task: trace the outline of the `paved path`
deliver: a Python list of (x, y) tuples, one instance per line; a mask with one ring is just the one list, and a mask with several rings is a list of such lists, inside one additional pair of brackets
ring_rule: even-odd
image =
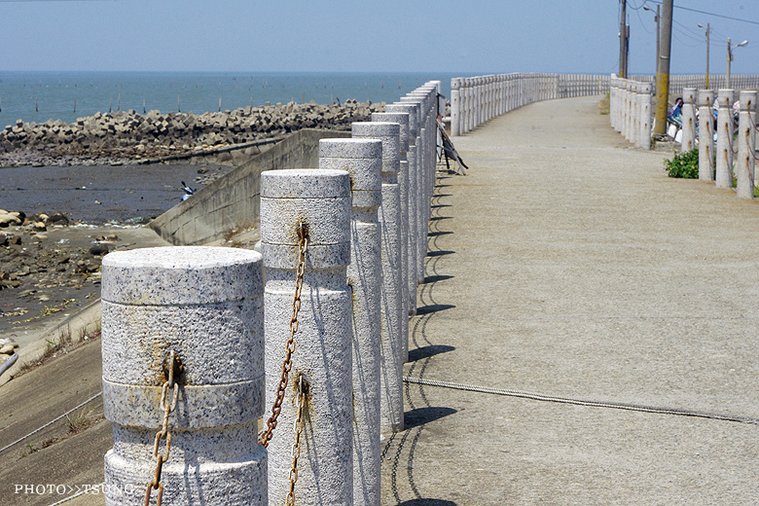
[[(597, 99), (584, 98), (537, 103), (504, 116), (453, 142), (472, 169), (467, 177), (440, 177), (434, 202), (426, 283), (420, 297), (421, 313), (412, 323), (409, 376), (530, 392), (542, 395), (655, 406), (759, 419), (759, 326), (757, 306), (759, 299), (759, 206), (703, 182), (668, 179), (661, 167), (666, 154), (630, 148), (597, 111)], [(759, 427), (755, 424), (574, 405), (408, 384), (406, 402), (408, 429), (386, 443), (383, 476), (384, 503), (412, 505), (585, 504), (756, 504), (759, 500)]]

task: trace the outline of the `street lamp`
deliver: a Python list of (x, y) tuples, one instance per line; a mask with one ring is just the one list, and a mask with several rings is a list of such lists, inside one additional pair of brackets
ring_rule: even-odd
[[(726, 88), (730, 88), (731, 64), (733, 60), (733, 53), (731, 44), (731, 40), (728, 36), (727, 41), (727, 56), (726, 79)], [(748, 40), (744, 40), (735, 46), (737, 47), (744, 47), (748, 45), (749, 41)]]
[(706, 45), (706, 65), (705, 84), (705, 88), (709, 90), (709, 79), (710, 73), (709, 69), (710, 65), (710, 38), (711, 28), (708, 22), (704, 28), (704, 24), (698, 24), (698, 27), (705, 29)]
[(654, 13), (656, 25), (656, 61), (655, 72), (658, 68), (658, 64), (660, 56), (660, 36), (661, 32), (660, 27), (660, 7), (658, 4), (655, 11), (651, 8), (644, 4), (643, 9)]

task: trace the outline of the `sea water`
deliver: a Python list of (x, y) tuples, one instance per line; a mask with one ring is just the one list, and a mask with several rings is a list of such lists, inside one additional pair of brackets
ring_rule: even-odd
[(180, 111), (198, 113), (275, 103), (298, 102), (314, 102), (324, 104), (353, 99), (376, 102), (391, 102), (429, 80), (441, 80), (443, 94), (449, 96), (451, 78), (467, 75), (447, 73), (241, 73), (165, 72), (28, 72), (0, 71), (0, 128), (19, 119), (25, 122), (43, 122), (53, 118), (69, 122), (79, 117), (101, 112), (134, 110), (140, 113), (151, 110), (158, 110), (164, 113)]

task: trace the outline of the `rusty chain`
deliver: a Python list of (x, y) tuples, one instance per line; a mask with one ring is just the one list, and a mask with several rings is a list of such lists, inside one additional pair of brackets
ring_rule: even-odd
[(286, 506), (295, 506), (295, 488), (298, 477), (298, 464), (300, 456), (300, 442), (304, 424), (304, 407), (306, 403), (306, 399), (308, 386), (302, 376), (299, 377), (296, 401), (296, 417), (294, 423), (294, 441), (291, 450), (291, 467), (289, 475), (289, 489), (285, 502)]
[[(163, 464), (169, 460), (171, 447), (172, 437), (169, 427), (169, 417), (176, 407), (179, 391), (178, 384), (175, 380), (180, 367), (175, 353), (172, 349), (169, 354), (165, 374), (167, 378), (162, 386), (160, 403), (163, 410), (163, 416), (161, 429), (156, 432), (153, 449), (153, 455), (156, 459), (156, 465), (153, 478), (147, 485), (144, 501), (144, 506), (149, 506), (153, 488), (157, 490), (156, 506), (161, 506), (164, 487), (161, 481), (161, 477)], [(165, 438), (165, 449), (164, 453), (159, 453), (160, 441)], [(172, 393), (170, 402), (167, 402), (168, 394), (171, 389)]]
[(296, 283), (292, 306), (292, 314), (289, 325), (289, 337), (285, 346), (285, 356), (282, 364), (279, 384), (270, 416), (266, 423), (266, 429), (259, 434), (259, 442), (262, 446), (267, 447), (273, 435), (281, 409), (285, 394), (292, 365), (292, 356), (295, 349), (295, 335), (299, 326), (298, 316), (301, 305), (301, 294), (305, 269), (305, 257), (308, 247), (308, 226), (301, 221), (298, 225), (298, 263), (296, 273)]

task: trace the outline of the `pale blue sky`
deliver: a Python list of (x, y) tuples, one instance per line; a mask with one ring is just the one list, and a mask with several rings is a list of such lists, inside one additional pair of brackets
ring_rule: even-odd
[[(609, 73), (617, 69), (618, 42), (617, 33), (618, 0), (436, 0), (432, 1), (398, 0), (218, 0), (0, 1), (0, 70), (299, 71), (421, 71), (488, 72), (536, 71)], [(725, 65), (725, 37), (730, 36), (736, 41), (751, 39), (749, 47), (736, 49), (733, 72), (755, 72), (759, 57), (759, 26), (675, 9), (672, 72), (703, 72), (705, 45), (698, 23), (713, 23), (712, 71), (723, 72)], [(636, 8), (645, 0), (628, 0), (631, 38), (630, 72), (645, 73), (653, 71), (655, 39), (653, 14)], [(674, 4), (759, 21), (759, 3), (755, 0), (676, 0)]]

